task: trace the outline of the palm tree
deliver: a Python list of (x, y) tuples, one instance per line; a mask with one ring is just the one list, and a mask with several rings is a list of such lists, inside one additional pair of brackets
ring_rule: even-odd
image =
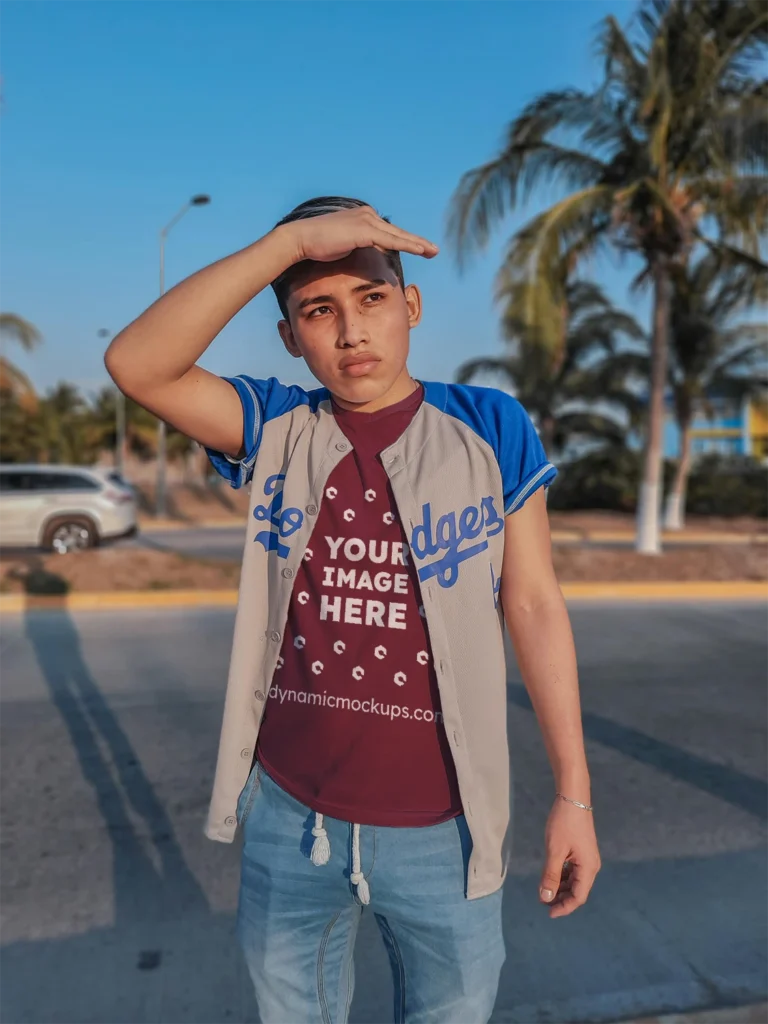
[[(156, 455), (157, 433), (157, 417), (130, 399), (126, 399), (125, 415), (126, 449), (143, 458), (151, 458)], [(117, 440), (116, 433), (116, 409), (117, 397), (114, 387), (106, 386), (99, 391), (92, 400), (89, 418), (90, 429), (94, 444), (101, 450), (107, 450), (114, 453)], [(194, 444), (187, 436), (169, 426), (167, 438), (168, 457), (172, 460), (187, 457)]]
[(39, 401), (35, 417), (42, 442), (41, 462), (88, 465), (95, 460), (98, 450), (90, 435), (90, 409), (76, 386), (66, 382), (60, 382)]
[(467, 362), (458, 369), (458, 381), (465, 383), (481, 375), (498, 377), (512, 388), (537, 425), (543, 445), (550, 457), (563, 456), (571, 441), (589, 441), (624, 445), (628, 430), (636, 421), (642, 403), (628, 384), (629, 379), (646, 358), (633, 344), (644, 342), (644, 333), (632, 317), (614, 307), (594, 283), (576, 280), (565, 284), (565, 338), (555, 354), (541, 342), (536, 332), (521, 320), (517, 292), (507, 296), (502, 322), (503, 334), (513, 350), (502, 358), (480, 357)]
[[(2, 352), (0, 356), (0, 390), (13, 394), (23, 407), (31, 410), (36, 407), (37, 397), (33, 386), (25, 374), (14, 365)], [(0, 339), (14, 342), (27, 352), (33, 351), (43, 340), (39, 330), (31, 323), (14, 313), (0, 313)]]
[(761, 0), (648, 0), (640, 5), (635, 36), (630, 39), (612, 16), (605, 19), (598, 39), (603, 61), (603, 83), (592, 93), (571, 89), (549, 92), (533, 100), (509, 126), (506, 142), (497, 157), (463, 175), (452, 201), (449, 230), (460, 259), (487, 243), (492, 228), (536, 188), (555, 185), (566, 189), (566, 195), (525, 224), (511, 239), (501, 275), (520, 291), (529, 324), (536, 325), (541, 343), (554, 351), (562, 344), (564, 316), (564, 265), (570, 272), (579, 260), (608, 246), (634, 254), (643, 262), (640, 279), (653, 285), (650, 402), (638, 520), (638, 551), (658, 553), (664, 409), (672, 271), (687, 260), (697, 241), (742, 261), (757, 260), (759, 238), (768, 223), (768, 106), (768, 82), (760, 76), (768, 28), (768, 6)]
[[(669, 530), (680, 530), (684, 524), (685, 497), (691, 462), (691, 425), (698, 412), (707, 409), (707, 396), (718, 395), (740, 400), (757, 384), (764, 384), (768, 337), (768, 325), (763, 321), (749, 322), (739, 318), (755, 301), (765, 297), (766, 277), (753, 274), (747, 268), (724, 264), (713, 254), (708, 254), (689, 267), (678, 268), (673, 277), (673, 291), (670, 328), (670, 381), (674, 412), (680, 436), (680, 452), (672, 488), (667, 497), (664, 526)], [(755, 376), (755, 370), (760, 366), (762, 374)]]

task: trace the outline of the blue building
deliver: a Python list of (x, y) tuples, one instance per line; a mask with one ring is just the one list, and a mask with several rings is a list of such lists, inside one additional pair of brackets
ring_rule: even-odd
[[(762, 460), (768, 459), (768, 401), (766, 396), (747, 396), (742, 397), (728, 396), (711, 396), (707, 402), (707, 409), (699, 411), (692, 425), (691, 438), (692, 455), (716, 454), (738, 456), (750, 456)], [(671, 401), (669, 401), (665, 423), (664, 440), (664, 453), (666, 457), (675, 458), (680, 454), (680, 433), (675, 421)]]

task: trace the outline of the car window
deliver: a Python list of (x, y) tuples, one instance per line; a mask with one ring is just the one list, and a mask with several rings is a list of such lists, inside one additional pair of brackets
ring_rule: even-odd
[(18, 472), (4, 472), (0, 474), (0, 492), (4, 493), (11, 492), (18, 492), (24, 489), (25, 478), (29, 475)]
[(73, 490), (84, 491), (96, 491), (100, 489), (99, 483), (87, 476), (74, 473), (64, 473), (42, 472), (34, 475), (37, 477), (37, 490), (52, 491), (69, 491)]
[(39, 489), (38, 474), (34, 472), (24, 471), (15, 471), (5, 472), (0, 475), (0, 489), (4, 493), (17, 494), (34, 492)]
[(40, 471), (6, 471), (0, 474), (0, 492), (12, 494), (17, 493), (68, 491), (97, 491), (101, 488), (98, 482), (84, 474)]

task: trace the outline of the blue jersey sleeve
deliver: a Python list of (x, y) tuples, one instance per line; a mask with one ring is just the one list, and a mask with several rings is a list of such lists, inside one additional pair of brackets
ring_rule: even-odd
[(527, 499), (541, 487), (548, 487), (558, 472), (548, 459), (531, 419), (520, 403), (512, 397), (499, 392), (499, 435), (497, 452), (503, 481), (505, 515), (511, 514), (521, 508)]
[(493, 449), (502, 478), (505, 515), (518, 510), (536, 490), (551, 483), (557, 471), (547, 458), (540, 440), (528, 414), (514, 397), (497, 389), (465, 385), (429, 385), (425, 386), (427, 400), (441, 408), (448, 414), (464, 422)]
[(237, 459), (215, 450), (206, 448), (206, 452), (216, 471), (230, 483), (232, 487), (238, 488), (250, 482), (261, 442), (264, 425), (304, 404), (313, 404), (313, 399), (322, 397), (319, 392), (308, 392), (295, 385), (285, 386), (275, 378), (257, 379), (244, 375), (225, 378), (236, 390), (242, 404), (244, 429), (242, 451)]

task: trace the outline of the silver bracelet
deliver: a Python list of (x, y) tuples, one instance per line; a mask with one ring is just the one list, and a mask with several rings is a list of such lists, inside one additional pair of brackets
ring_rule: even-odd
[(556, 797), (557, 796), (564, 800), (573, 804), (578, 807), (583, 809), (587, 811), (593, 811), (593, 806), (585, 804), (567, 797), (560, 793), (556, 793)]

